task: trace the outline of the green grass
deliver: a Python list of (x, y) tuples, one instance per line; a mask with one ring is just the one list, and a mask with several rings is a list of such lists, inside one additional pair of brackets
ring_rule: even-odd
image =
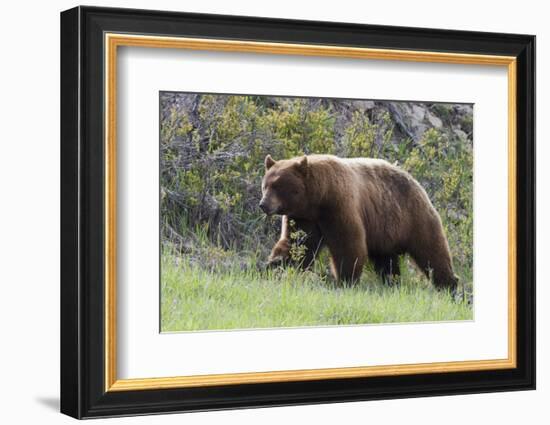
[(402, 275), (400, 284), (388, 287), (370, 270), (366, 269), (359, 284), (348, 287), (337, 286), (322, 270), (304, 272), (291, 268), (263, 271), (259, 271), (252, 260), (247, 266), (242, 264), (209, 270), (190, 258), (163, 252), (161, 264), (161, 328), (163, 332), (180, 331), (313, 326), (439, 321), (469, 320), (473, 318), (472, 306), (464, 302), (456, 302), (449, 293), (437, 291), (406, 260), (402, 260)]

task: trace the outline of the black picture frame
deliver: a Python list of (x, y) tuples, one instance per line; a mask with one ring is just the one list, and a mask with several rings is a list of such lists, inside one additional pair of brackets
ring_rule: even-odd
[[(530, 35), (490, 33), (305, 21), (123, 9), (77, 7), (61, 13), (61, 413), (79, 418), (306, 404), (535, 389), (535, 37)], [(517, 59), (517, 367), (513, 369), (287, 382), (112, 392), (105, 392), (104, 255), (104, 177), (105, 173), (104, 154), (104, 32), (132, 33), (190, 37), (391, 49), (512, 56)]]

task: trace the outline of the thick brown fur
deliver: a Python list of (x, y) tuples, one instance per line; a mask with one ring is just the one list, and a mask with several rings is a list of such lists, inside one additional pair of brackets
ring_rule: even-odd
[(265, 160), (266, 172), (262, 182), (262, 199), (259, 206), (268, 214), (278, 214), (283, 216), (281, 237), (272, 250), (268, 263), (273, 264), (288, 261), (290, 248), (288, 220), (293, 220), (298, 228), (306, 231), (306, 257), (302, 264), (308, 268), (323, 245), (330, 250), (332, 273), (336, 280), (353, 281), (358, 280), (366, 263), (371, 259), (376, 270), (388, 281), (399, 275), (399, 256), (408, 253), (438, 288), (456, 289), (458, 279), (453, 272), (451, 255), (440, 217), (421, 186), (410, 174), (383, 160), (366, 158), (340, 158), (330, 155), (310, 155), (285, 160), (275, 161), (268, 155)]

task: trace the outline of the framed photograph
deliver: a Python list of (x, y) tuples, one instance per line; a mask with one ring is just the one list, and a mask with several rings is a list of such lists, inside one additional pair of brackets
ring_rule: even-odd
[(79, 7), (61, 13), (61, 258), (61, 412), (80, 418), (535, 389), (535, 36), (119, 9)]

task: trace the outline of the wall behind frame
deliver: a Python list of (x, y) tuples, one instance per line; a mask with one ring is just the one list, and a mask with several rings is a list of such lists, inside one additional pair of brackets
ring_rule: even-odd
[[(39, 3), (11, 2), (4, 8), (3, 23), (0, 27), (3, 42), (0, 85), (2, 121), (0, 129), (0, 181), (3, 207), (0, 211), (1, 295), (0, 324), (3, 338), (0, 371), (4, 379), (0, 391), (5, 403), (0, 415), (5, 423), (19, 423), (34, 419), (44, 423), (74, 423), (73, 419), (58, 414), (59, 372), (59, 11), (75, 6), (76, 2), (57, 0)], [(140, 424), (144, 423), (237, 424), (314, 422), (332, 424), (340, 422), (431, 424), (464, 424), (481, 421), (503, 424), (516, 424), (520, 422), (542, 423), (548, 415), (544, 402), (550, 398), (550, 365), (544, 360), (550, 358), (550, 312), (543, 307), (550, 301), (549, 273), (544, 269), (544, 259), (550, 258), (550, 247), (544, 241), (550, 234), (550, 223), (538, 220), (537, 250), (539, 259), (537, 297), (538, 351), (538, 391), (445, 397), (207, 413), (110, 419), (108, 423)], [(465, 0), (444, 6), (438, 1), (357, 2), (352, 0), (304, 2), (281, 0), (274, 2), (205, 0), (194, 2), (162, 0), (98, 1), (91, 4), (102, 6), (148, 8), (213, 13), (425, 27), (537, 34), (538, 117), (550, 116), (550, 107), (546, 99), (550, 92), (550, 82), (543, 76), (550, 75), (550, 33), (542, 3), (531, 0), (491, 2)], [(537, 217), (550, 216), (550, 196), (541, 189), (550, 178), (550, 169), (540, 162), (550, 157), (550, 144), (540, 142), (537, 147), (538, 167)], [(541, 125), (537, 140), (550, 140), (550, 129)]]

